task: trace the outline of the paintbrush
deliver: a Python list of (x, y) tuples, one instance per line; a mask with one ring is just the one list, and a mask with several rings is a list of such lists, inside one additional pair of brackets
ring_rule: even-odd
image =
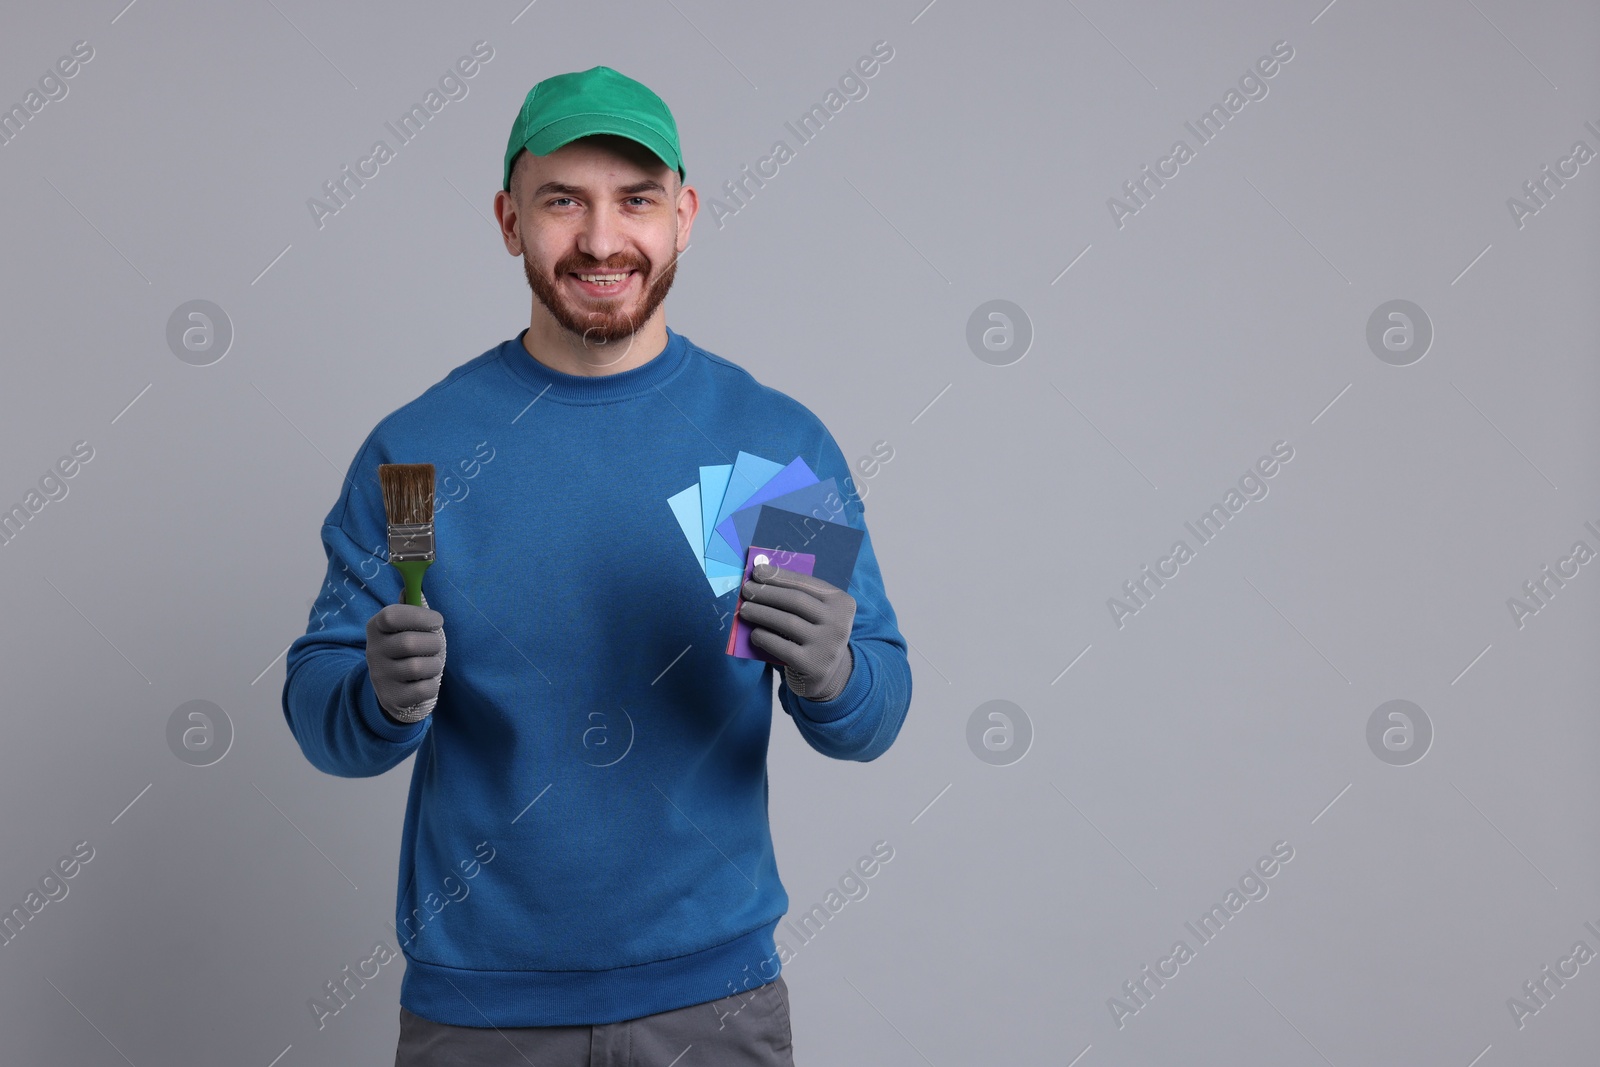
[(380, 464), (378, 469), (387, 521), (389, 562), (401, 572), (404, 580), (404, 603), (421, 607), (421, 586), (424, 572), (435, 561), (434, 527), (433, 521), (435, 469), (432, 463), (414, 464)]

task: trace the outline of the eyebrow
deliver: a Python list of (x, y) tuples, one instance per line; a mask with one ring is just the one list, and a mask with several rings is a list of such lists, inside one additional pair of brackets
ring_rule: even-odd
[[(538, 199), (548, 194), (581, 195), (587, 191), (582, 187), (554, 181), (547, 181), (536, 189), (533, 196)], [(653, 179), (647, 179), (628, 185), (619, 187), (616, 191), (623, 195), (629, 196), (652, 191), (665, 195), (666, 189), (661, 183)]]

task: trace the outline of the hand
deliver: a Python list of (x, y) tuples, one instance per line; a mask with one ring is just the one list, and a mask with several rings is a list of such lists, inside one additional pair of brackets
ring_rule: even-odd
[(428, 608), (424, 594), (422, 606), (403, 604), (387, 605), (371, 617), (367, 624), (366, 658), (373, 687), (380, 707), (388, 717), (405, 724), (416, 723), (426, 717), (436, 705), (444, 667), (446, 646), (442, 615)]
[(849, 642), (857, 602), (843, 590), (819, 578), (767, 564), (758, 564), (742, 588), (739, 615), (751, 625), (751, 644), (783, 661), (786, 681), (795, 694), (811, 701), (829, 701), (843, 691), (853, 671), (853, 655)]

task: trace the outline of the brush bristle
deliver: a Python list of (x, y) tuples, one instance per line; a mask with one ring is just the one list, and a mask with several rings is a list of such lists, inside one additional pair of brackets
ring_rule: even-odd
[(380, 464), (378, 469), (387, 521), (389, 525), (413, 525), (433, 522), (435, 469), (432, 463), (413, 464)]

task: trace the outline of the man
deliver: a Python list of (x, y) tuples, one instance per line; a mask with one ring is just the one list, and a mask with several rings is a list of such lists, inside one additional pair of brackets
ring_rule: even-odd
[[(330, 570), (307, 632), (289, 648), (283, 704), (290, 730), (314, 767), (346, 778), (379, 775), (415, 752), (401, 847), (396, 922), (406, 960), (397, 1063), (669, 1064), (693, 1044), (695, 1063), (792, 1064), (784, 950), (773, 931), (790, 903), (777, 871), (767, 814), (766, 756), (772, 717), (773, 665), (724, 652), (737, 596), (754, 644), (780, 661), (779, 702), (810, 747), (831, 758), (872, 761), (894, 742), (910, 704), (910, 667), (869, 536), (864, 535), (848, 589), (770, 564), (718, 596), (667, 499), (743, 451), (783, 464), (795, 457), (838, 487), (839, 522), (867, 531), (848, 466), (829, 431), (807, 408), (665, 326), (663, 304), (698, 208), (668, 107), (644, 86), (604, 66), (548, 79), (531, 89), (512, 129), (495, 210), (508, 253), (520, 256), (534, 297), (528, 329), (465, 363), (377, 425), (359, 451), (321, 531)], [(435, 516), (436, 561), (426, 573), (424, 606), (401, 604), (401, 577), (378, 558), (387, 533), (376, 466), (430, 461), (448, 475)]]

